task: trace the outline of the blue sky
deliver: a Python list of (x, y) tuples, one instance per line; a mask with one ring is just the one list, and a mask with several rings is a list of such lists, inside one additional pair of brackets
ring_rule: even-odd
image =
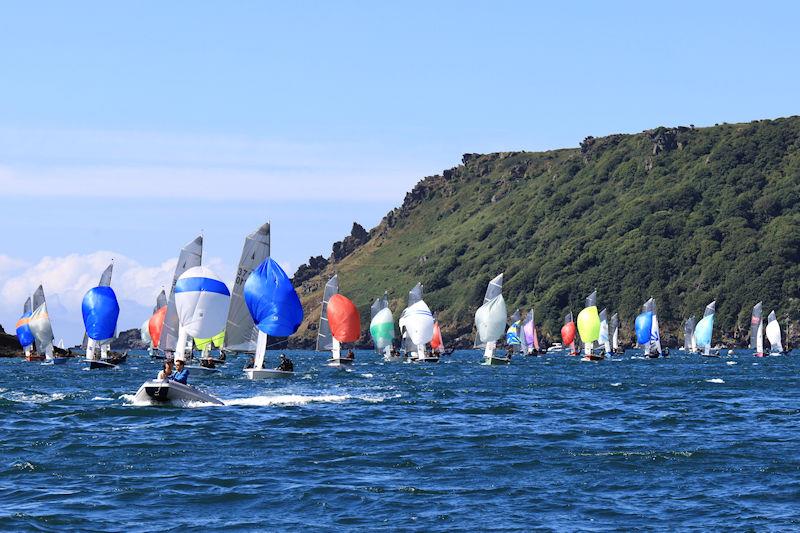
[(159, 267), (202, 229), (206, 237), (206, 254), (231, 278), (243, 237), (267, 219), (273, 222), (273, 256), (292, 271), (311, 254), (329, 254), (331, 243), (347, 234), (354, 219), (371, 228), (421, 178), (458, 164), (462, 153), (576, 146), (585, 136), (637, 131), (661, 125), (732, 122), (797, 114), (800, 79), (796, 66), (800, 51), (795, 28), (800, 9), (796, 3), (496, 2), (75, 2), (6, 3), (0, 26), (0, 324), (8, 326), (18, 313), (20, 295), (33, 290), (41, 277), (60, 294), (67, 314), (85, 286), (67, 295), (69, 272), (42, 271), (43, 257), (72, 257), (80, 271), (98, 251), (123, 258), (131, 273), (151, 272), (134, 291), (127, 322), (143, 321), (149, 294), (166, 282)]

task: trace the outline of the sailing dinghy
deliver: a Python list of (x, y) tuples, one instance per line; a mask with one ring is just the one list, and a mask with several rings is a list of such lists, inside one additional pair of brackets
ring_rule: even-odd
[[(178, 346), (178, 338), (179, 322), (176, 304), (175, 288), (179, 278), (189, 269), (201, 265), (203, 244), (203, 237), (200, 235), (184, 246), (181, 250), (175, 269), (172, 283), (156, 346), (163, 352), (166, 359), (173, 359)], [(184, 339), (181, 348), (182, 353), (185, 353), (186, 345), (188, 339)], [(216, 334), (219, 330), (212, 333)]]
[(63, 364), (68, 360), (64, 357), (56, 357), (53, 343), (54, 337), (43, 288), (40, 284), (33, 296), (33, 312), (28, 322), (28, 326), (35, 339), (35, 345), (39, 357), (34, 359), (33, 355), (27, 360), (45, 360), (45, 364)]
[(374, 347), (377, 353), (383, 353), (384, 361), (393, 361), (399, 359), (399, 355), (393, 355), (394, 325), (393, 316), (388, 303), (388, 295), (385, 291), (383, 298), (376, 298), (370, 309), (371, 314), (370, 329), (370, 334), (373, 340)]
[(528, 313), (522, 325), (522, 332), (520, 339), (526, 355), (532, 355), (534, 356), (543, 353), (539, 345), (537, 330), (535, 324), (535, 318), (534, 311), (532, 308)]
[(165, 359), (163, 352), (159, 354), (159, 346), (167, 309), (168, 309), (165, 291), (162, 289), (157, 298), (153, 313), (147, 322), (148, 333), (151, 339), (151, 357), (158, 359)]
[[(176, 281), (173, 291), (178, 327), (174, 356), (175, 361), (186, 361), (187, 340), (190, 336), (194, 338), (208, 338), (213, 336), (224, 327), (230, 296), (228, 288), (209, 268), (197, 266), (186, 270)], [(196, 401), (223, 404), (220, 400), (191, 386), (166, 379), (147, 380), (139, 389), (135, 396), (135, 401), (180, 402)]]
[(510, 357), (503, 357), (495, 354), (496, 341), (504, 335), (506, 328), (507, 307), (502, 294), (503, 273), (502, 273), (488, 283), (483, 303), (477, 310), (475, 316), (476, 333), (475, 348), (484, 348), (484, 365), (491, 365), (506, 364), (510, 363)]
[(104, 271), (97, 286), (87, 291), (82, 302), (82, 314), (87, 337), (87, 344), (85, 357), (90, 369), (112, 369), (125, 362), (127, 358), (127, 352), (119, 353), (111, 352), (110, 344), (115, 335), (120, 308), (115, 293), (110, 285), (113, 269), (113, 262)]
[(600, 325), (600, 329), (598, 341), (604, 351), (605, 356), (610, 357), (613, 353), (611, 345), (609, 326), (607, 315), (607, 309), (603, 308), (599, 313)]
[(328, 366), (339, 367), (350, 365), (355, 361), (350, 357), (341, 357), (341, 343), (356, 341), (360, 336), (360, 317), (354, 303), (339, 293), (338, 276), (336, 274), (327, 282), (324, 290), (317, 342), (317, 351), (331, 351), (331, 357), (328, 361)]
[(619, 343), (619, 318), (617, 313), (614, 313), (611, 317), (610, 323), (611, 341), (612, 355), (620, 355), (624, 354), (624, 349), (621, 349)]
[(508, 353), (513, 354), (519, 352), (525, 353), (522, 347), (523, 343), (522, 339), (523, 335), (521, 329), (522, 328), (520, 310), (516, 309), (509, 319), (510, 324), (506, 332), (506, 337), (505, 339)]
[(712, 342), (712, 336), (715, 311), (715, 301), (713, 301), (705, 307), (703, 318), (697, 324), (695, 328), (694, 334), (698, 347), (703, 349), (702, 355), (705, 357), (719, 357), (718, 351), (712, 352), (711, 348)]
[(605, 355), (593, 353), (593, 348), (594, 342), (598, 340), (600, 335), (601, 324), (596, 302), (596, 289), (586, 299), (585, 304), (585, 308), (579, 312), (577, 319), (577, 326), (581, 339), (584, 343), (584, 355), (581, 361), (599, 361), (605, 359)]
[(293, 376), (293, 370), (270, 369), (264, 367), (267, 348), (268, 335), (287, 337), (296, 332), (303, 319), (303, 310), (298, 296), (288, 276), (272, 258), (268, 258), (248, 276), (243, 288), (244, 299), (253, 321), (258, 329), (258, 333), (253, 367), (243, 370), (249, 379), (261, 379)]
[(405, 320), (408, 315), (408, 309), (422, 300), (423, 285), (419, 282), (408, 292), (407, 303), (407, 307), (402, 311), (398, 321), (401, 337), (401, 350), (405, 358), (412, 361), (417, 358), (417, 347), (411, 340), (405, 325)]
[(754, 357), (765, 357), (763, 340), (764, 332), (764, 326), (762, 318), (762, 302), (758, 302), (752, 309), (750, 325), (750, 348), (754, 350)]
[(434, 330), (434, 320), (431, 312), (424, 300), (420, 300), (404, 310), (400, 320), (407, 336), (408, 340), (414, 347), (413, 352), (415, 355), (412, 360), (416, 362), (439, 362), (439, 354), (433, 351), (428, 351), (425, 346), (433, 340)]
[(562, 344), (561, 342), (562, 350), (565, 347), (569, 348), (569, 355), (574, 356), (578, 355), (575, 344), (576, 328), (571, 310), (565, 317), (564, 324), (561, 329)]
[(774, 310), (769, 314), (766, 329), (766, 335), (770, 343), (770, 355), (780, 355), (785, 353), (782, 341), (781, 329), (777, 320), (775, 311)]

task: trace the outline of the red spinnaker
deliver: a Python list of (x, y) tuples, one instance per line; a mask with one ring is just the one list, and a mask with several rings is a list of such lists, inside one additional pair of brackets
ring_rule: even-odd
[(340, 294), (335, 294), (330, 299), (327, 305), (327, 316), (330, 329), (333, 337), (341, 343), (357, 341), (360, 336), (360, 317), (357, 309), (351, 300)]
[(433, 337), (430, 343), (432, 349), (438, 351), (443, 350), (443, 342), (441, 332), (438, 321), (434, 323), (433, 332)]
[(562, 344), (565, 346), (572, 344), (575, 339), (576, 331), (576, 327), (574, 322), (570, 322), (561, 327)]
[(148, 324), (148, 328), (152, 341), (154, 347), (158, 347), (167, 310), (167, 306), (163, 306), (156, 311), (151, 317)]

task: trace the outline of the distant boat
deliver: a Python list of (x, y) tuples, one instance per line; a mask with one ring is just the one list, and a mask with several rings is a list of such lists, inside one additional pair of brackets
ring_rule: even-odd
[(484, 364), (492, 365), (499, 364), (506, 364), (510, 363), (510, 357), (503, 357), (495, 354), (496, 341), (502, 337), (506, 329), (507, 308), (502, 293), (503, 274), (500, 274), (488, 283), (483, 303), (478, 309), (475, 314), (476, 335), (475, 348), (484, 348)]
[(535, 321), (534, 309), (531, 309), (526, 316), (526, 317), (522, 324), (520, 338), (524, 352), (528, 355), (537, 355), (541, 353)]
[(435, 320), (433, 328), (433, 336), (430, 343), (432, 352), (440, 356), (446, 353), (443, 339), (440, 327), (439, 322)]
[(781, 330), (774, 310), (769, 314), (766, 329), (766, 336), (770, 343), (770, 354), (773, 355), (784, 353), (784, 348), (782, 345)]
[(750, 348), (754, 350), (754, 356), (759, 357), (764, 357), (764, 345), (763, 341), (764, 331), (764, 326), (762, 318), (762, 302), (758, 302), (752, 309), (750, 325)]
[(607, 317), (607, 309), (603, 308), (599, 313), (600, 327), (598, 342), (604, 350), (604, 354), (610, 357), (612, 353), (611, 342), (609, 332), (609, 325)]
[[(179, 320), (176, 304), (175, 287), (181, 275), (191, 268), (200, 266), (202, 262), (203, 238), (202, 234), (182, 247), (174, 273), (161, 330), (158, 346), (168, 359), (172, 359), (178, 347)], [(187, 342), (191, 339), (184, 339), (180, 351), (185, 354)]]
[(29, 325), (30, 319), (32, 315), (32, 308), (31, 297), (28, 297), (23, 306), (23, 312), (16, 324), (15, 328), (17, 337), (20, 344), (23, 349), (23, 353), (26, 360), (30, 360), (33, 355), (34, 345), (35, 339)]
[(635, 323), (635, 327), (637, 339), (637, 343), (643, 350), (645, 357), (656, 358), (663, 354), (660, 339), (660, 334), (655, 302), (653, 298), (649, 298), (643, 306), (643, 311), (637, 317)]
[(32, 299), (33, 311), (29, 320), (28, 325), (34, 338), (38, 357), (31, 354), (27, 359), (33, 361), (45, 359), (50, 364), (59, 364), (67, 361), (62, 357), (56, 358), (54, 354), (54, 337), (45, 297), (42, 285), (40, 285), (35, 292)]
[(152, 316), (147, 321), (147, 329), (151, 340), (149, 350), (151, 357), (162, 358), (166, 356), (157, 354), (166, 314), (168, 308), (166, 295), (163, 288), (157, 297)]
[(509, 319), (510, 324), (506, 332), (506, 345), (508, 348), (509, 353), (515, 353), (522, 350), (522, 337), (523, 335), (522, 330), (520, 310), (516, 309)]
[(586, 299), (584, 308), (579, 313), (577, 319), (577, 326), (581, 339), (584, 343), (584, 354), (583, 361), (598, 361), (604, 359), (604, 355), (598, 355), (593, 353), (593, 348), (594, 342), (598, 340), (600, 335), (601, 324), (596, 302), (597, 291), (595, 289)]
[(334, 275), (326, 284), (323, 295), (322, 307), (317, 342), (317, 351), (331, 350), (331, 357), (328, 361), (328, 366), (340, 367), (353, 364), (353, 357), (341, 357), (341, 344), (358, 340), (360, 336), (360, 317), (357, 309), (352, 301), (339, 293), (338, 275)]
[(703, 318), (697, 324), (695, 328), (694, 334), (697, 344), (703, 351), (702, 355), (706, 357), (717, 357), (719, 353), (712, 353), (711, 349), (712, 345), (712, 336), (715, 311), (715, 301), (713, 301), (705, 307)]
[(303, 310), (298, 296), (289, 278), (279, 265), (271, 258), (266, 258), (249, 276), (244, 285), (243, 295), (251, 317), (258, 330), (253, 367), (243, 370), (249, 379), (261, 379), (277, 377), (289, 377), (293, 375), (293, 369), (269, 369), (264, 366), (267, 350), (268, 335), (287, 337), (295, 333), (303, 320)]
[(233, 352), (255, 354), (259, 330), (256, 326), (246, 304), (244, 294), (244, 286), (252, 271), (262, 265), (270, 255), (271, 243), (270, 223), (268, 221), (246, 237), (242, 250), (237, 268), (224, 330), (224, 340), (220, 349), (221, 353), (228, 352)]
[(400, 336), (401, 350), (405, 358), (413, 360), (417, 358), (417, 347), (411, 339), (405, 326), (405, 316), (407, 316), (407, 310), (423, 299), (423, 288), (422, 284), (418, 282), (408, 293), (407, 302), (407, 307), (402, 311), (398, 321), (398, 326), (400, 330)]
[(440, 354), (427, 351), (426, 345), (432, 341), (434, 334), (434, 321), (432, 313), (424, 300), (420, 300), (404, 310), (400, 319), (410, 344), (414, 346), (414, 356), (412, 360), (419, 362), (438, 362)]
[(617, 313), (614, 313), (611, 318), (610, 323), (611, 337), (611, 341), (612, 353), (617, 354), (623, 354), (625, 350), (621, 350), (619, 344), (619, 318)]
[(376, 352), (383, 353), (385, 360), (393, 360), (399, 358), (393, 356), (394, 324), (393, 316), (388, 304), (388, 294), (385, 292), (382, 298), (376, 298), (370, 309), (371, 313), (370, 332)]
[(574, 356), (578, 355), (575, 344), (576, 328), (571, 310), (565, 317), (564, 324), (561, 329), (562, 346), (569, 348), (569, 354)]
[(696, 319), (694, 315), (692, 315), (687, 320), (684, 325), (684, 344), (683, 349), (688, 352), (693, 353), (697, 353), (697, 348), (696, 339), (694, 335), (694, 332), (696, 324)]
[(82, 314), (87, 337), (87, 344), (85, 357), (90, 369), (114, 368), (125, 361), (128, 353), (112, 353), (110, 345), (115, 335), (120, 309), (116, 295), (110, 285), (113, 271), (113, 262), (104, 271), (97, 286), (89, 290), (84, 296), (82, 303)]

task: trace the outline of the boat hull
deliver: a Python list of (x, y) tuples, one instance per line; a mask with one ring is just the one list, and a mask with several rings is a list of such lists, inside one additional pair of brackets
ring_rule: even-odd
[(343, 367), (350, 366), (354, 363), (354, 359), (348, 358), (332, 358), (327, 360), (327, 365), (333, 367)]
[(217, 405), (224, 405), (222, 401), (211, 395), (203, 392), (189, 385), (167, 380), (148, 380), (138, 389), (133, 401), (140, 402), (171, 403), (199, 402), (210, 403)]
[(294, 377), (294, 371), (285, 371), (274, 369), (259, 369), (249, 368), (243, 370), (248, 379), (256, 380), (271, 379), (282, 379)]
[(506, 357), (494, 356), (485, 359), (484, 364), (489, 365), (506, 365), (510, 364), (511, 360), (510, 358)]

